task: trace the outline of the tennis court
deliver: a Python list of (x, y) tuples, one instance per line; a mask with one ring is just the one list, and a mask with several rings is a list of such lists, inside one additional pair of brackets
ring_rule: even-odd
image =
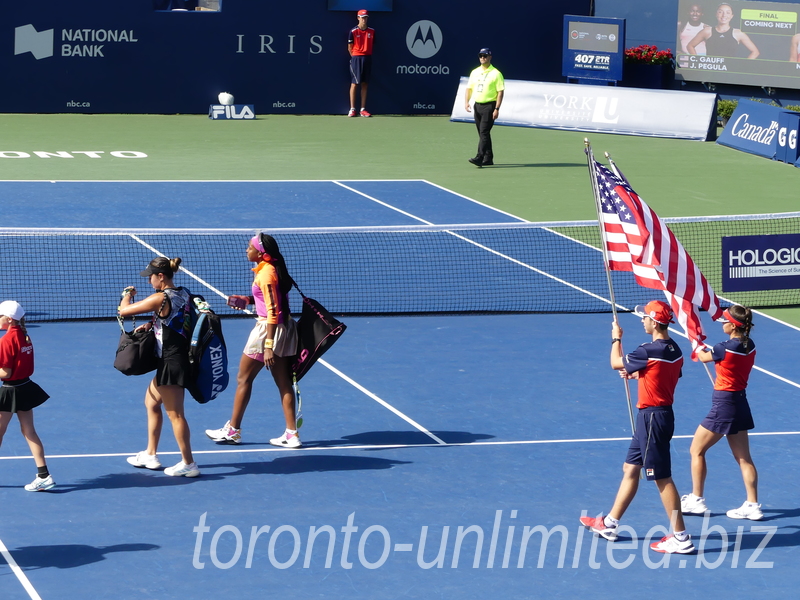
[[(643, 485), (624, 521), (638, 538), (612, 546), (582, 530), (576, 518), (605, 511), (613, 498), (630, 433), (622, 383), (608, 365), (609, 314), (485, 314), (346, 317), (347, 333), (303, 381), (303, 449), (276, 449), (267, 443), (282, 427), (274, 383), (265, 375), (257, 379), (240, 446), (219, 446), (204, 437), (202, 429), (219, 427), (229, 416), (233, 387), (204, 407), (187, 399), (187, 413), (202, 477), (189, 481), (129, 467), (124, 458), (145, 447), (142, 401), (146, 378), (126, 378), (110, 368), (119, 332), (114, 321), (34, 322), (29, 329), (38, 353), (35, 378), (53, 397), (35, 416), (57, 486), (50, 493), (28, 494), (21, 488), (34, 474), (23, 438), (10, 428), (2, 452), (0, 540), (7, 550), (0, 561), (2, 598), (204, 598), (276, 595), (328, 598), (474, 598), (500, 593), (508, 597), (668, 598), (689, 585), (694, 594), (761, 593), (766, 585), (775, 598), (792, 597), (799, 583), (795, 558), (800, 540), (800, 487), (795, 476), (800, 436), (797, 329), (763, 316), (757, 316), (758, 362), (748, 387), (757, 427), (752, 443), (766, 520), (758, 524), (728, 520), (723, 512), (742, 503), (741, 475), (723, 445), (710, 451), (707, 492), (712, 518), (686, 518), (690, 534), (705, 545), (697, 555), (664, 557), (650, 552), (642, 538), (665, 535), (650, 529), (666, 522), (654, 485)], [(396, 227), (486, 223), (515, 224), (522, 220), (425, 181), (258, 182), (2, 182), (3, 195), (25, 200), (9, 211), (4, 227), (159, 228), (177, 213), (185, 216), (174, 227), (207, 227), (210, 209), (221, 226), (245, 230), (332, 226)], [(708, 409), (711, 387), (703, 367), (687, 360), (676, 398), (675, 480), (682, 494), (689, 488), (689, 438)], [(46, 257), (61, 248), (66, 273), (96, 255), (67, 246), (58, 236), (41, 238)], [(225, 319), (230, 356), (236, 357), (251, 325), (248, 319)], [(245, 234), (224, 246), (240, 257), (235, 282), (249, 284)], [(626, 349), (646, 340), (637, 317), (622, 313)], [(90, 304), (114, 304), (116, 298), (102, 286), (80, 284)], [(166, 465), (179, 459), (168, 425), (158, 454)], [(139, 254), (130, 264), (114, 262), (126, 284), (138, 282)], [(254, 222), (240, 206), (269, 205), (269, 222)], [(535, 271), (530, 295), (547, 282), (549, 295), (558, 294), (554, 279)], [(562, 236), (554, 234), (537, 245), (559, 242), (562, 259), (572, 252)], [(203, 260), (202, 250), (183, 257), (188, 270)], [(108, 256), (121, 243), (104, 241), (99, 256)], [(710, 342), (722, 336), (718, 325), (706, 323)], [(51, 202), (45, 209), (34, 201), (45, 193)], [(204, 265), (201, 280), (210, 279), (213, 264)], [(689, 343), (675, 336), (687, 356)], [(485, 289), (465, 289), (483, 298)], [(183, 250), (175, 239), (167, 250)], [(593, 268), (582, 261), (576, 273)], [(200, 293), (198, 281), (185, 281)]]

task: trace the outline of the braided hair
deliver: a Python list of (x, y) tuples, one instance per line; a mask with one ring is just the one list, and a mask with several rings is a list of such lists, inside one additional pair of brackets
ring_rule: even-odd
[(750, 332), (753, 326), (752, 319), (752, 313), (751, 309), (740, 305), (733, 305), (728, 308), (730, 315), (744, 325), (740, 327), (734, 324), (734, 330), (740, 334), (743, 345), (746, 349), (749, 344)]
[(284, 295), (287, 294), (295, 283), (289, 273), (283, 256), (280, 251), (276, 240), (270, 235), (263, 233), (259, 233), (259, 239), (264, 249), (265, 253), (269, 255), (272, 263), (276, 270), (278, 277), (280, 293)]

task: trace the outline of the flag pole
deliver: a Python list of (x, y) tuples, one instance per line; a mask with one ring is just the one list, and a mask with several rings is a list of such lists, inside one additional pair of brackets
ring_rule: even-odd
[[(622, 180), (628, 182), (624, 176), (618, 169), (616, 165), (608, 152), (606, 152), (605, 156), (608, 160), (612, 170), (616, 176)], [(708, 363), (703, 363), (704, 368), (710, 380), (713, 388), (715, 382), (707, 364)]]
[[(601, 247), (606, 274), (614, 323), (618, 324), (617, 306), (613, 287), (607, 247), (605, 241), (605, 233), (602, 224), (602, 211), (599, 191), (595, 168), (595, 161), (589, 140), (585, 137), (584, 141), (593, 193), (595, 201), (595, 205), (598, 217), (598, 223), (601, 239)], [(629, 379), (623, 379), (626, 396), (626, 402), (628, 410), (632, 433), (635, 433), (635, 420), (633, 410), (629, 383)], [(620, 342), (620, 351), (622, 354), (622, 342)]]

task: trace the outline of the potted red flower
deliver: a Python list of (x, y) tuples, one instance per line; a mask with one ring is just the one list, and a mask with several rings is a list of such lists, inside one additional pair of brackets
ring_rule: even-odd
[(660, 50), (654, 45), (643, 44), (639, 46), (625, 49), (624, 54), (624, 66), (623, 85), (630, 87), (638, 87), (652, 89), (663, 89), (672, 87), (674, 67), (674, 57), (671, 49)]

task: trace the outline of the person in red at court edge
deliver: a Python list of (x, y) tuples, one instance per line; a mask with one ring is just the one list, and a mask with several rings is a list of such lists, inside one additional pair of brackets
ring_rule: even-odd
[[(358, 25), (350, 30), (348, 41), (348, 51), (350, 55), (350, 71), (351, 75), (350, 98), (350, 109), (347, 117), (354, 117), (359, 115), (363, 117), (372, 117), (366, 109), (366, 99), (371, 72), (372, 56), (375, 30), (368, 26), (368, 10), (359, 10), (357, 14)], [(359, 85), (360, 86), (361, 108), (359, 112), (356, 111), (356, 103)]]
[(25, 327), (24, 317), (25, 311), (21, 305), (15, 301), (8, 300), (0, 303), (0, 330), (8, 331), (0, 340), (0, 378), (2, 382), (0, 389), (0, 445), (15, 412), (19, 420), (21, 430), (28, 444), (37, 466), (38, 473), (33, 482), (24, 486), (25, 490), (33, 492), (51, 490), (56, 484), (49, 473), (42, 444), (34, 426), (33, 409), (49, 399), (49, 395), (30, 378), (34, 371), (34, 356), (32, 343)]
[(736, 519), (762, 520), (763, 516), (757, 493), (757, 471), (750, 454), (748, 430), (755, 427), (746, 395), (746, 388), (756, 355), (755, 344), (749, 336), (752, 326), (752, 311), (744, 306), (734, 305), (723, 311), (723, 332), (729, 336), (728, 340), (717, 344), (712, 348), (705, 348), (698, 352), (698, 358), (702, 363), (715, 362), (716, 373), (711, 410), (696, 430), (690, 449), (693, 489), (691, 494), (682, 497), (681, 506), (683, 514), (703, 514), (708, 510), (703, 496), (707, 469), (705, 453), (725, 435), (734, 457), (740, 467), (747, 495), (747, 499), (741, 507), (727, 511), (727, 516)]
[(674, 416), (672, 408), (674, 393), (682, 369), (683, 359), (681, 350), (669, 336), (668, 324), (672, 322), (673, 313), (669, 305), (662, 301), (651, 301), (643, 309), (636, 307), (637, 314), (643, 314), (642, 321), (645, 332), (652, 336), (652, 341), (641, 345), (631, 353), (623, 356), (621, 346), (623, 332), (616, 321), (612, 326), (611, 366), (625, 378), (638, 380), (638, 411), (635, 430), (623, 468), (623, 475), (614, 504), (606, 516), (580, 518), (580, 523), (611, 542), (617, 539), (620, 520), (635, 496), (638, 488), (640, 470), (644, 467), (647, 480), (655, 481), (670, 522), (673, 533), (650, 545), (651, 549), (663, 553), (690, 553), (695, 550), (690, 537), (686, 532), (682, 515), (680, 497), (671, 476), (670, 444), (674, 429)]

